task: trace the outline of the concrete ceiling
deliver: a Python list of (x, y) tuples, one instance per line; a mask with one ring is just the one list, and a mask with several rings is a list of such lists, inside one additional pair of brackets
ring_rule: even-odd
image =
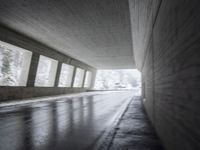
[(0, 23), (25, 35), (26, 35), (51, 47), (58, 51), (78, 59), (90, 65), (99, 69), (135, 68), (133, 52), (132, 48), (131, 29), (130, 21), (128, 0), (5, 0), (0, 2)]

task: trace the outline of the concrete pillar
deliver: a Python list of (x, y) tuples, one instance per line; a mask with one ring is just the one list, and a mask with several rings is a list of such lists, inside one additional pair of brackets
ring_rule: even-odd
[(30, 67), (28, 77), (27, 83), (27, 87), (34, 87), (35, 80), (37, 71), (37, 69), (39, 61), (39, 56), (41, 56), (37, 53), (32, 53), (32, 55)]
[(84, 73), (82, 86), (84, 89), (84, 85), (86, 78), (86, 74), (87, 70), (84, 70)]
[(74, 69), (72, 78), (71, 87), (73, 87), (75, 77), (76, 73), (76, 68), (78, 67), (74, 66)]
[(62, 63), (63, 62), (58, 62), (57, 70), (55, 80), (54, 86), (57, 87), (58, 87), (59, 83), (59, 79), (61, 71)]

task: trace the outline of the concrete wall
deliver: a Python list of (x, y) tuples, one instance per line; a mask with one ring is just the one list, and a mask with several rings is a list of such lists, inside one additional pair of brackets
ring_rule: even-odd
[[(146, 50), (142, 69), (144, 90), (143, 92), (145, 108), (150, 118), (165, 146), (167, 150), (195, 150), (200, 149), (200, 73), (200, 4), (199, 0), (162, 0), (158, 8), (157, 15), (154, 16), (155, 21), (151, 25), (152, 31), (151, 35), (147, 40)], [(151, 6), (152, 8), (156, 6)]]
[[(61, 94), (79, 92), (83, 92), (89, 90), (86, 88), (67, 88), (57, 87), (60, 73), (61, 65), (63, 63), (65, 63), (73, 65), (73, 66), (82, 68), (82, 69), (91, 71), (93, 75), (92, 82), (92, 86), (93, 86), (96, 73), (96, 69), (88, 65), (69, 56), (67, 56), (35, 40), (25, 36), (17, 32), (7, 28), (8, 27), (0, 26), (0, 40), (28, 50), (32, 52), (32, 57), (31, 64), (28, 77), (27, 86), (28, 87), (0, 87), (0, 101), (12, 100), (17, 99), (27, 98), (34, 97)], [(55, 87), (34, 87), (34, 85), (36, 74), (38, 64), (39, 56), (43, 55), (54, 59), (59, 61), (58, 66), (55, 82)]]
[(152, 27), (155, 21), (156, 15), (157, 17), (157, 12), (160, 2), (160, 0), (129, 0), (130, 16), (131, 24), (132, 30), (131, 28), (132, 34), (133, 52), (135, 57), (134, 57), (136, 65), (137, 68), (141, 70), (143, 66), (144, 60), (146, 56), (145, 54), (148, 46), (149, 46), (149, 40), (152, 34), (153, 27), (152, 29)]

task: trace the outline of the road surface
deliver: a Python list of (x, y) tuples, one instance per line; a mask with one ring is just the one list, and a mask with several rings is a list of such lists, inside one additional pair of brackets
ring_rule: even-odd
[(125, 109), (133, 96), (133, 91), (124, 91), (122, 92), (101, 92), (79, 95), (69, 98), (67, 97), (55, 98), (55, 100), (47, 101), (44, 100), (33, 103), (22, 103), (11, 106), (0, 106), (0, 150), (88, 150), (97, 149), (107, 132), (113, 126)]

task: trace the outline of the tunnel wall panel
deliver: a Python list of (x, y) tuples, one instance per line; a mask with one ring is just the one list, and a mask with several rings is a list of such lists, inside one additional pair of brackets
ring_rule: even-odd
[(5, 102), (9, 100), (17, 100), (30, 98), (35, 97), (46, 96), (50, 96), (62, 94), (77, 93), (81, 92), (85, 92), (87, 90), (83, 88), (78, 88), (74, 89), (72, 88), (54, 87), (20, 87), (0, 87), (1, 102)]
[(146, 55), (146, 60), (144, 64), (142, 75), (143, 76), (143, 80), (144, 84), (143, 85), (145, 89), (144, 90), (143, 96), (143, 100), (146, 106), (149, 106), (147, 107), (146, 107), (148, 114), (151, 120), (154, 120), (154, 111), (153, 106), (154, 102), (153, 83), (153, 69), (152, 71), (153, 66), (152, 55), (153, 57), (152, 52), (152, 42), (153, 41), (149, 42), (149, 47), (147, 48), (149, 48)]
[(93, 87), (96, 74), (96, 69), (82, 62), (71, 57), (56, 51), (57, 50), (53, 49), (42, 43), (13, 30), (10, 29), (2, 25), (0, 27), (0, 40), (19, 47), (22, 48), (26, 49), (32, 52), (32, 56), (31, 65), (29, 71), (28, 79), (26, 87), (22, 87), (0, 86), (0, 102), (3, 101), (14, 100), (18, 99), (35, 97), (46, 96), (54, 95), (71, 93), (78, 92), (84, 92), (90, 89), (91, 88), (75, 88), (57, 87), (59, 79), (60, 71), (57, 71), (56, 77), (55, 80), (55, 86), (53, 87), (34, 87), (35, 80), (38, 64), (40, 54), (45, 56), (56, 60), (59, 61), (59, 65), (61, 65), (57, 67), (60, 68), (62, 63), (64, 63), (72, 65), (76, 68), (77, 67), (81, 68), (85, 70), (91, 71), (93, 75), (92, 78), (92, 82), (91, 87)]
[(153, 45), (147, 48), (144, 66), (143, 67), (142, 72), (144, 80), (145, 92), (143, 95), (145, 99), (144, 104), (147, 112), (150, 118), (165, 146), (169, 150), (176, 150), (180, 149), (187, 150), (193, 150), (200, 149), (200, 129), (199, 131), (200, 122), (200, 56), (200, 2), (196, 0), (184, 0), (186, 1), (175, 0), (171, 1), (163, 0), (161, 4), (155, 24), (153, 27), (153, 31), (149, 45)]

